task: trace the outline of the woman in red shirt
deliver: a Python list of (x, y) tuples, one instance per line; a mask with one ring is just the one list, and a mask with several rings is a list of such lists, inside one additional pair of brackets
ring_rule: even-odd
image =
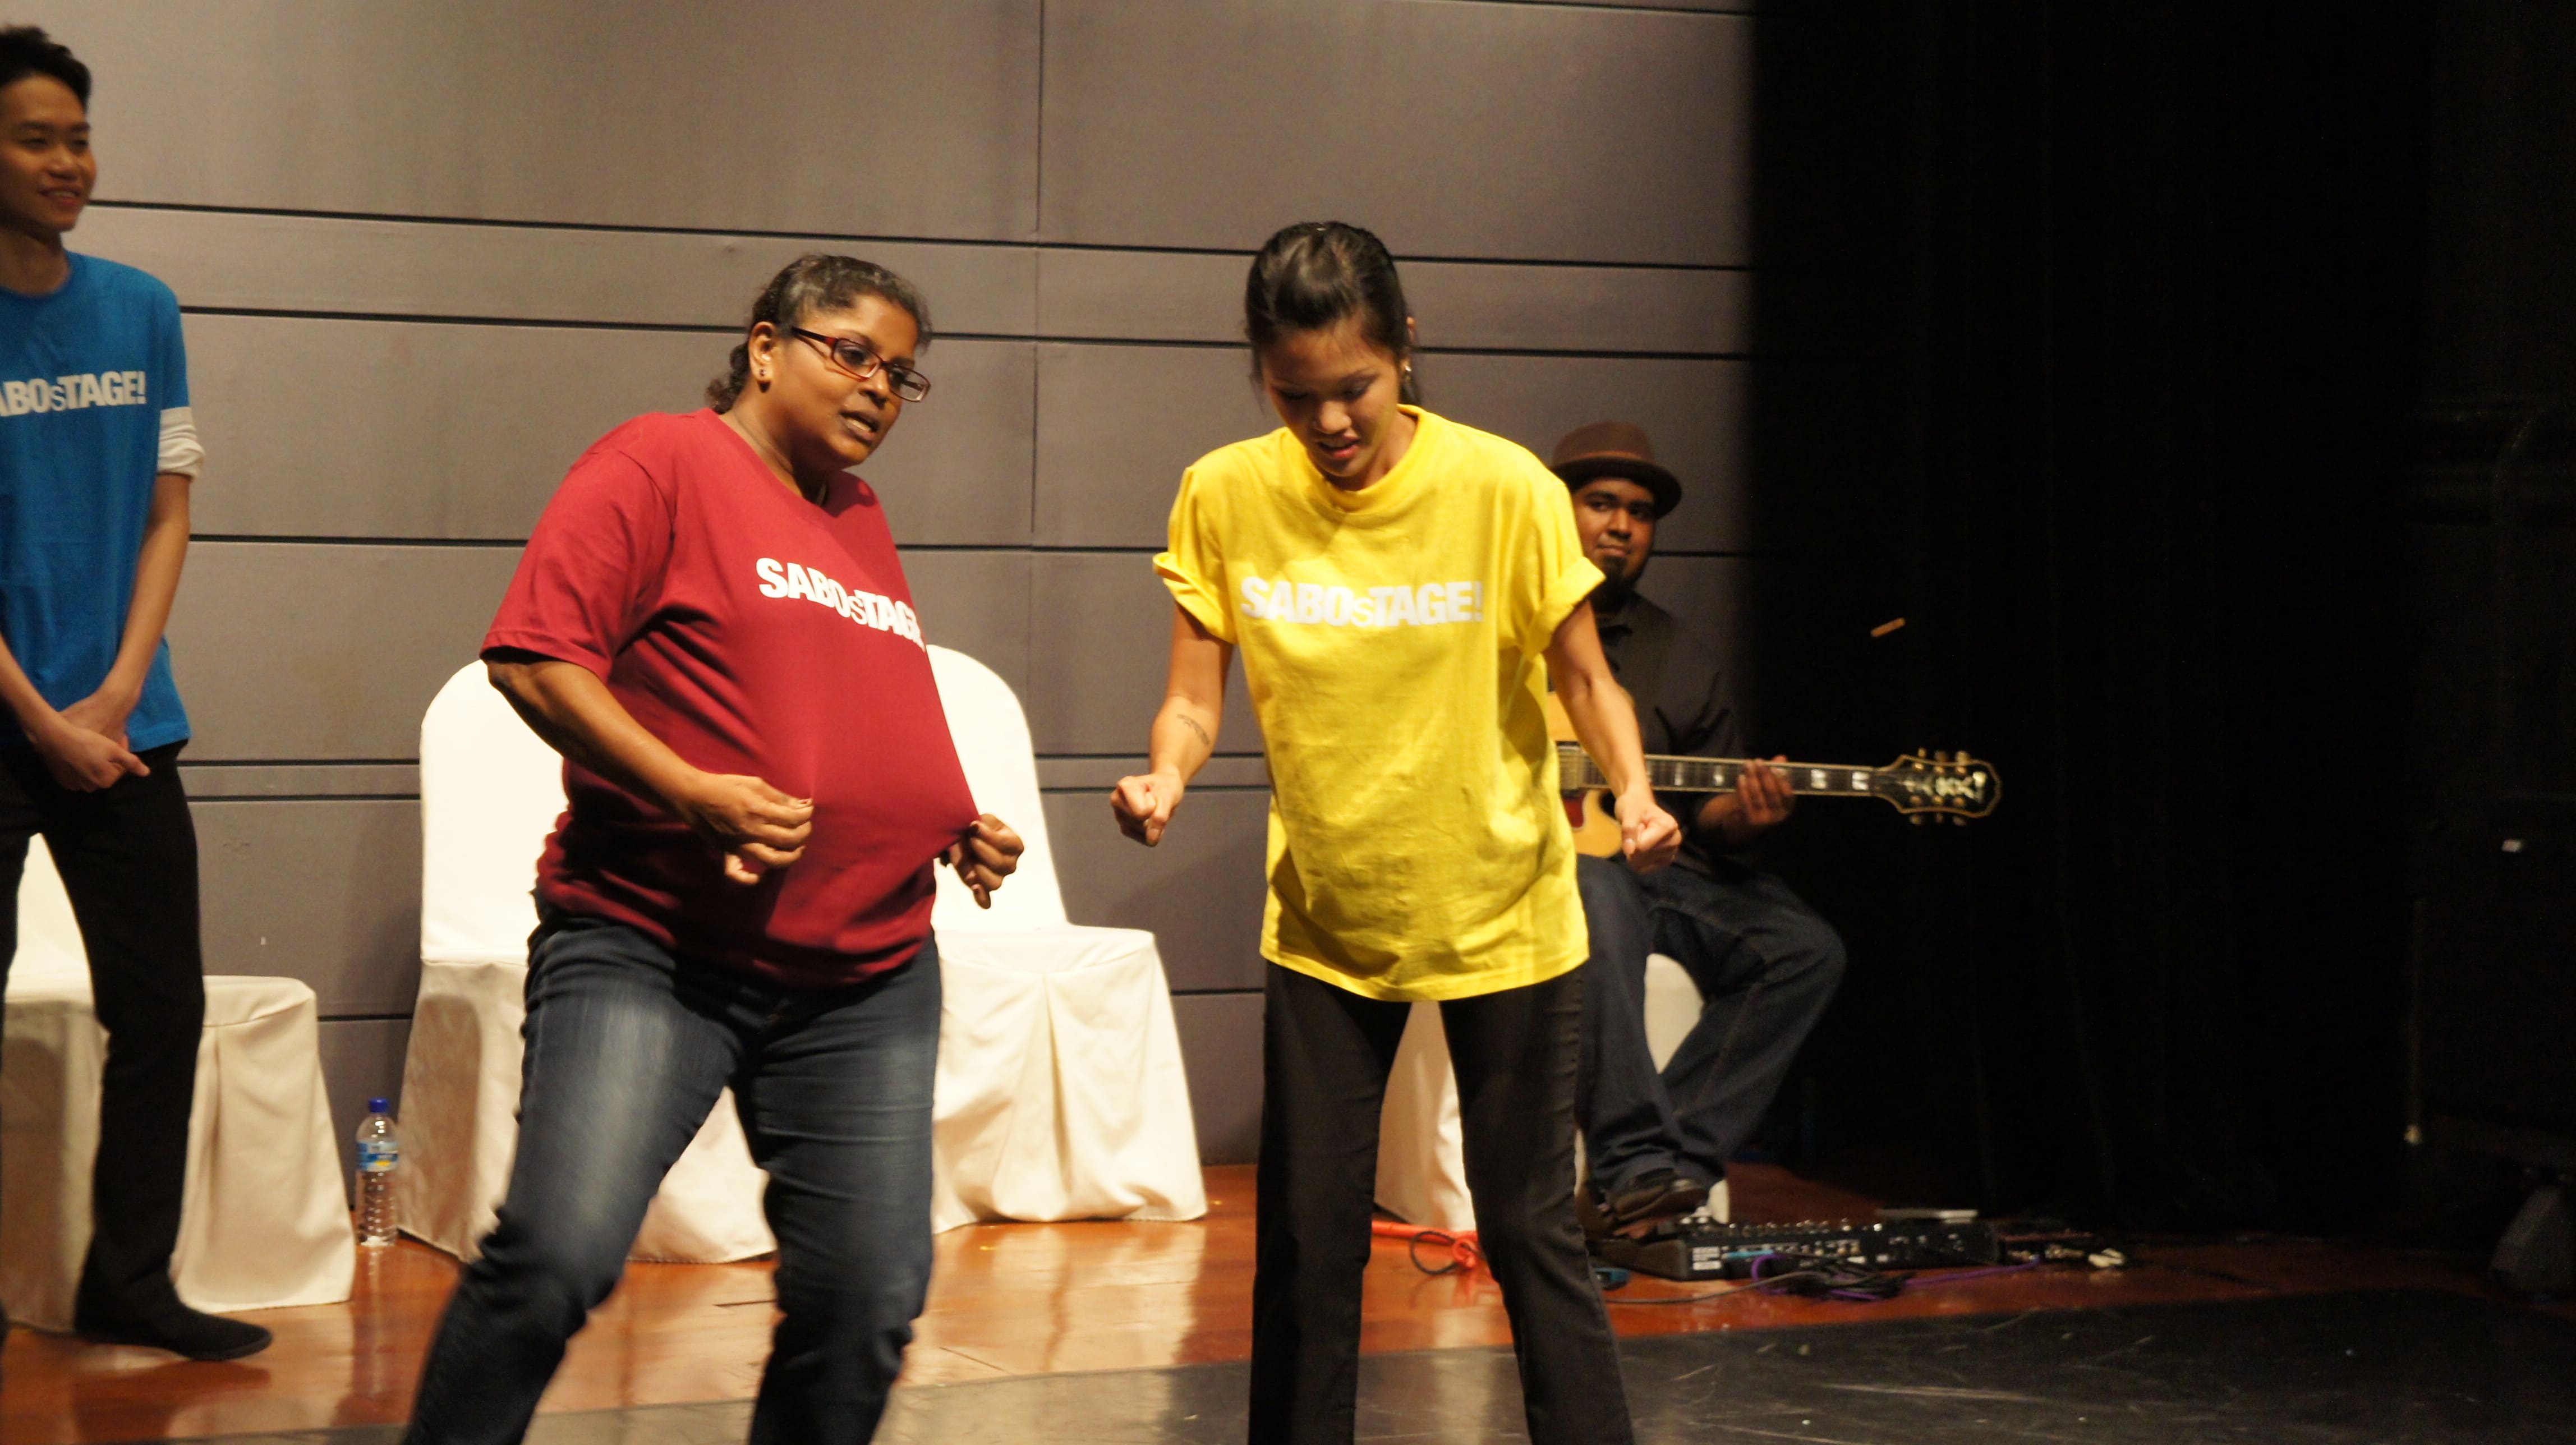
[(817, 254), (788, 265), (764, 290), (707, 411), (643, 416), (612, 431), (578, 460), (538, 524), (483, 648), (493, 681), (536, 732), (563, 753), (569, 806), (539, 861), (519, 1145), (499, 1220), (453, 1295), (428, 1360), (408, 1439), (437, 1443), (518, 1441), (571, 1336), (611, 1289), (658, 1184), (730, 1085), (767, 1188), (781, 1317), (753, 1419), (753, 1441), (863, 1442), (872, 1435), (923, 1300), (930, 1268), (931, 1103), (940, 1014), (931, 861), (944, 856), (983, 903), (1016, 864), (1021, 840), (972, 805), (878, 497), (853, 473), (930, 384), (914, 362), (931, 338), (926, 305), (901, 277), (864, 261)]

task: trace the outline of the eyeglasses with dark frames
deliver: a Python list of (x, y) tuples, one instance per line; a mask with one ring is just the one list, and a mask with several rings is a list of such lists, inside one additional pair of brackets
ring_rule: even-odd
[(818, 344), (835, 367), (855, 379), (866, 379), (883, 370), (895, 395), (905, 402), (920, 402), (928, 395), (931, 382), (922, 372), (907, 366), (886, 362), (863, 343), (827, 335), (802, 328), (789, 327), (790, 334)]

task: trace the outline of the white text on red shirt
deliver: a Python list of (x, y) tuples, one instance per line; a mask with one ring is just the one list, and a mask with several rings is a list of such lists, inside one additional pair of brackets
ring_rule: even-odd
[(821, 571), (771, 558), (759, 558), (755, 567), (761, 579), (760, 594), (771, 598), (802, 598), (830, 609), (855, 622), (882, 631), (891, 631), (920, 645), (923, 641), (915, 612), (908, 604), (873, 592), (848, 587)]

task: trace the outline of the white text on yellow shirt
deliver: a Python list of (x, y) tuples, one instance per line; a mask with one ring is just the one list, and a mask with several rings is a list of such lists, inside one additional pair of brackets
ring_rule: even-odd
[(1436, 582), (1404, 586), (1353, 587), (1266, 579), (1250, 574), (1243, 579), (1241, 611), (1255, 621), (1361, 628), (1440, 625), (1483, 621), (1481, 581)]

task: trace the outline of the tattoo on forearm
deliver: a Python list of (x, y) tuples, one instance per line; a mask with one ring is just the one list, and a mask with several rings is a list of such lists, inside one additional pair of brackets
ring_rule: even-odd
[(1196, 719), (1182, 713), (1178, 719), (1212, 749), (1214, 745), (1213, 736)]

